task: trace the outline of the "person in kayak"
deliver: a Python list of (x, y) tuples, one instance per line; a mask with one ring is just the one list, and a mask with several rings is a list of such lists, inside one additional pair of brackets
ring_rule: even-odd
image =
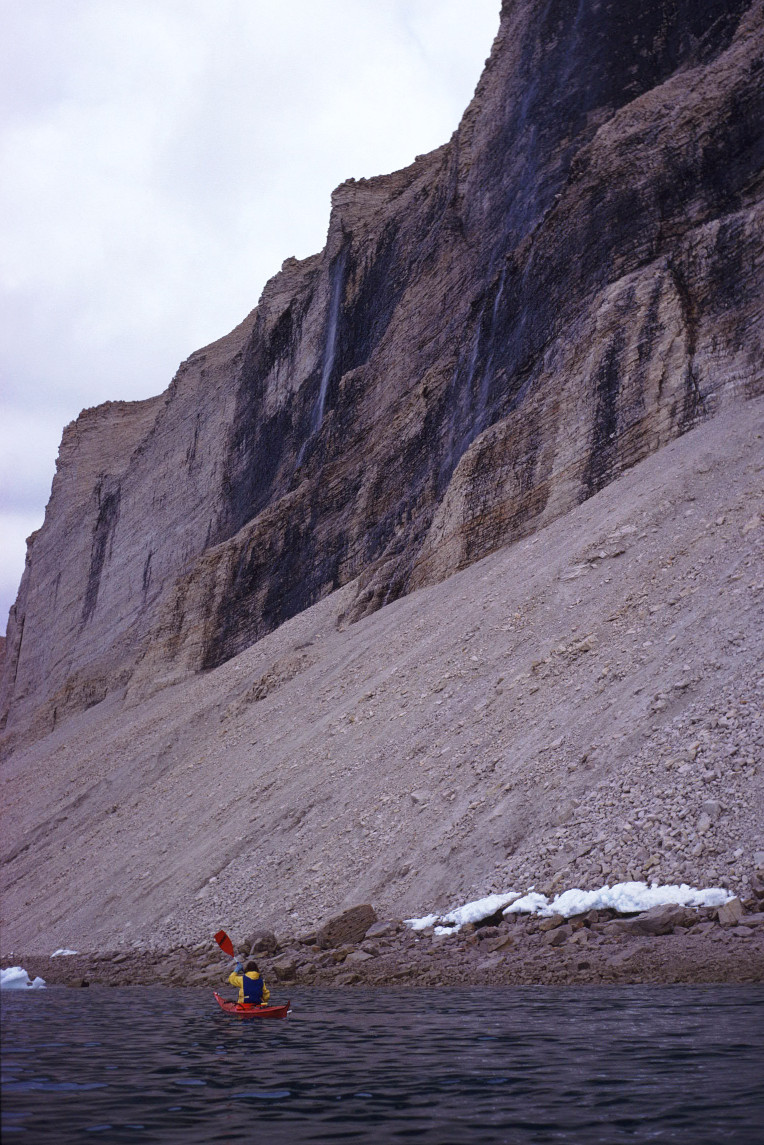
[(268, 1005), (270, 994), (268, 989), (265, 985), (256, 962), (252, 959), (244, 965), (237, 959), (235, 969), (230, 975), (228, 980), (230, 985), (238, 987), (239, 991), (238, 1004)]

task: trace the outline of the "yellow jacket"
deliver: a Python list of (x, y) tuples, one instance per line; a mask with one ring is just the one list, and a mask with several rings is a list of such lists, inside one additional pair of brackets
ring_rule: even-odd
[[(234, 971), (230, 975), (228, 980), (229, 984), (238, 988), (239, 992), (238, 1003), (243, 1004), (245, 1000), (244, 996), (243, 981), (243, 976)], [(270, 993), (267, 987), (263, 982), (262, 997), (262, 1004), (268, 1004)], [(253, 971), (246, 972), (246, 977), (254, 981), (260, 979), (260, 974)]]

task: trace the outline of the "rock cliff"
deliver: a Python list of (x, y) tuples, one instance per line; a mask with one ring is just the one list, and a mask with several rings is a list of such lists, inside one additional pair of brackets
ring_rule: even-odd
[(349, 623), (542, 527), (605, 487), (615, 476), (726, 404), (763, 391), (764, 2), (756, 0), (649, 0), (637, 8), (609, 0), (504, 0), (497, 39), (473, 99), (450, 143), (390, 176), (344, 183), (334, 194), (326, 246), (318, 256), (285, 262), (251, 315), (232, 334), (188, 358), (163, 396), (140, 403), (112, 403), (83, 413), (65, 432), (44, 525), (29, 541), (26, 571), (9, 621), (1, 704), (10, 744), (51, 730), (72, 714), (122, 691), (132, 703), (199, 670), (215, 668), (333, 591), (349, 585), (341, 623)]

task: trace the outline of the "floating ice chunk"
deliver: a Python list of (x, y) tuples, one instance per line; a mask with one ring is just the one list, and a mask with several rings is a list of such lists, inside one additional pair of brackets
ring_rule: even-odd
[(18, 965), (0, 970), (0, 989), (39, 989), (45, 987), (45, 982), (40, 976), (31, 981), (26, 970)]
[(79, 952), (75, 950), (66, 948), (60, 948), (53, 952), (52, 957), (77, 955)]

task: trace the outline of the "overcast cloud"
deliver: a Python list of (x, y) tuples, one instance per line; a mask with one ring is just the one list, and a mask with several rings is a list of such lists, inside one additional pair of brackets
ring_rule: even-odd
[(393, 171), (449, 139), (475, 87), (498, 26), (499, 0), (27, 0), (0, 0), (3, 33), (0, 55), (0, 285), (2, 296), (0, 335), (0, 632), (23, 571), (24, 538), (41, 524), (63, 426), (84, 408), (106, 400), (142, 398), (163, 391), (183, 357), (234, 327), (255, 306), (264, 283), (290, 254), (305, 258), (325, 244), (331, 190), (344, 179)]

